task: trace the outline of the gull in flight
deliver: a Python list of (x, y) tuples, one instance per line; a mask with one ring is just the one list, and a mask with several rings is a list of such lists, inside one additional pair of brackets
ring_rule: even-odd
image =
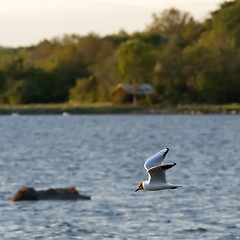
[(148, 173), (148, 177), (149, 177), (148, 181), (141, 182), (137, 189), (134, 191), (143, 190), (154, 191), (158, 190), (173, 189), (180, 187), (182, 187), (167, 182), (166, 179), (166, 171), (176, 165), (176, 163), (163, 165), (162, 163), (166, 156), (170, 148), (166, 148), (155, 154), (146, 160), (144, 166)]

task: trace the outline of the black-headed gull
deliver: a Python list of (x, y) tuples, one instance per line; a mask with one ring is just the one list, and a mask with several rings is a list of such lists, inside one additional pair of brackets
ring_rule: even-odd
[(170, 189), (174, 189), (182, 186), (178, 186), (167, 182), (166, 180), (166, 176), (165, 172), (169, 169), (176, 165), (176, 163), (170, 164), (162, 165), (162, 163), (166, 156), (169, 150), (167, 147), (159, 152), (148, 158), (145, 163), (144, 166), (148, 173), (149, 178), (148, 181), (141, 182), (137, 189), (136, 188), (135, 192), (139, 190), (145, 190), (152, 191)]

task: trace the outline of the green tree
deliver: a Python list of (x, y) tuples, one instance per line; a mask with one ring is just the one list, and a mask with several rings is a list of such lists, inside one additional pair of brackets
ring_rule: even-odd
[(118, 66), (119, 70), (123, 77), (125, 81), (132, 84), (133, 88), (133, 104), (137, 104), (137, 89), (139, 84), (145, 82), (151, 82), (153, 74), (154, 65), (155, 63), (153, 55), (152, 55), (150, 46), (146, 44), (136, 40), (132, 40), (121, 44), (117, 50), (118, 62)]
[(155, 70), (154, 86), (157, 91), (159, 95), (159, 100), (162, 102), (175, 104), (176, 103), (183, 101), (183, 102), (188, 101), (187, 96), (187, 88), (184, 77), (183, 70), (184, 64), (182, 54), (182, 50), (176, 42), (176, 41), (172, 40), (161, 49), (157, 57), (157, 64)]
[(54, 93), (54, 85), (53, 76), (50, 74), (46, 72), (41, 69), (37, 69), (36, 68), (32, 69), (28, 76), (24, 79), (21, 94), (21, 102), (24, 103), (46, 103), (53, 102), (54, 100), (53, 91)]
[(185, 48), (182, 53), (183, 55), (183, 59), (184, 63), (182, 71), (183, 71), (185, 82), (188, 89), (188, 102), (190, 103), (195, 102), (199, 102), (203, 101), (202, 94), (200, 90), (199, 89), (199, 82), (200, 82), (202, 78), (202, 74), (208, 66), (214, 62), (211, 53), (207, 47), (206, 46), (198, 45), (194, 44), (196, 45), (191, 45)]
[(159, 15), (155, 13), (152, 16), (153, 20), (151, 24), (147, 28), (148, 31), (166, 35), (177, 34), (181, 34), (184, 28), (188, 23), (193, 21), (192, 16), (188, 13), (184, 12), (180, 12), (180, 11), (174, 8), (173, 8), (162, 11)]
[(146, 32), (153, 34), (157, 34), (163, 37), (167, 38), (171, 40), (173, 39), (183, 46), (185, 46), (192, 43), (196, 41), (204, 30), (204, 26), (194, 20), (192, 16), (187, 12), (182, 12), (177, 9), (173, 8), (169, 9), (167, 9), (162, 12), (159, 14), (154, 13), (152, 16), (152, 23), (146, 27)]
[(70, 101), (82, 103), (87, 102), (94, 102), (97, 100), (96, 91), (97, 86), (96, 81), (96, 80), (93, 76), (89, 76), (91, 77), (85, 78), (77, 79), (76, 84), (74, 87), (70, 88), (69, 93), (69, 99)]
[(238, 43), (239, 24), (236, 24), (239, 19), (240, 1), (224, 2), (220, 7), (220, 9), (212, 13), (211, 23), (206, 31), (199, 39), (199, 40), (195, 45), (189, 46), (184, 50), (184, 56), (185, 62), (184, 71), (187, 73), (186, 78), (187, 82), (191, 84), (197, 92), (197, 101), (213, 103), (221, 103), (238, 102), (240, 99), (240, 71), (239, 67), (240, 63), (240, 51)]
[(1, 87), (0, 94), (0, 102), (4, 103), (17, 104), (21, 103), (22, 97), (22, 91), (24, 83), (24, 80), (28, 75), (30, 71), (31, 67), (31, 66), (25, 63), (27, 62), (16, 53), (17, 52), (11, 51), (6, 51), (3, 55), (0, 61), (0, 73), (1, 71), (0, 82)]
[[(62, 102), (68, 100), (68, 94), (69, 88), (74, 87), (75, 83), (78, 78), (84, 77), (89, 75), (86, 64), (84, 61), (82, 56), (77, 52), (77, 47), (73, 44), (69, 44), (62, 46), (57, 46), (50, 55), (46, 58), (42, 60), (40, 65), (38, 65), (40, 68), (51, 76), (51, 78), (49, 77), (46, 79), (51, 82), (47, 85), (51, 86), (51, 102)], [(42, 84), (46, 86), (46, 82)]]
[(76, 48), (77, 53), (79, 53), (87, 63), (89, 63), (93, 61), (97, 56), (101, 48), (101, 44), (102, 42), (101, 38), (97, 35), (92, 33), (84, 37), (81, 37), (78, 42)]
[(240, 44), (240, 23), (239, 25), (240, 19), (240, 1), (238, 0), (234, 0), (236, 1), (226, 1), (222, 3), (219, 9), (212, 13), (212, 31), (220, 31), (224, 30), (228, 36), (230, 38), (234, 40), (235, 43), (239, 48)]

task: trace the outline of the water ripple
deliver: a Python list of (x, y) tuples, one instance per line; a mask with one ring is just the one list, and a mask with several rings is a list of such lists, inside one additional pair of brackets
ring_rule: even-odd
[[(240, 239), (239, 210), (239, 154), (240, 131), (239, 116), (202, 115), (198, 116), (164, 115), (146, 116), (108, 115), (94, 115), (74, 116), (70, 115), (67, 119), (60, 116), (21, 116), (14, 118), (7, 116), (0, 116), (0, 215), (0, 239), (110, 239), (210, 239)], [(169, 181), (183, 185), (180, 189), (169, 191), (147, 192), (134, 192), (139, 183), (147, 178), (143, 165), (145, 159), (165, 147), (171, 148), (165, 162), (176, 162), (177, 166), (167, 172)], [(92, 196), (92, 201), (54, 201), (20, 202), (13, 203), (9, 201), (12, 196), (20, 187), (25, 185), (40, 189), (45, 189), (51, 187), (60, 187), (75, 186), (83, 194)]]

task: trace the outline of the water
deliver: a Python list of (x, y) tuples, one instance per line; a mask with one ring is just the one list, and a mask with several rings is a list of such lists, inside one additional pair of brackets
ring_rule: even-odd
[[(145, 239), (223, 239), (240, 239), (240, 133), (240, 116), (214, 115), (191, 116), (179, 115), (134, 116), (129, 115), (86, 115), (82, 116), (0, 116), (0, 239)], [(166, 163), (177, 162), (176, 166), (168, 171), (167, 177), (169, 182), (182, 185), (180, 189), (152, 192), (134, 191), (140, 182), (148, 178), (143, 166), (146, 158), (165, 147), (169, 146), (170, 150), (165, 160)], [(46, 189), (52, 187), (76, 186), (80, 193), (92, 196), (92, 201), (61, 201), (11, 202), (10, 199), (21, 186), (29, 186), (39, 189)]]

